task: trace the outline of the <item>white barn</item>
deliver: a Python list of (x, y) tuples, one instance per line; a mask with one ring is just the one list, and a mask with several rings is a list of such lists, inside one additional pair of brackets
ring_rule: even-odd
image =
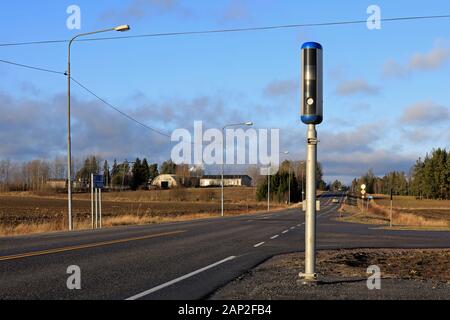
[[(227, 187), (248, 186), (249, 187), (251, 186), (252, 180), (248, 175), (224, 175), (224, 186)], [(200, 178), (200, 187), (221, 187), (221, 175), (207, 175)]]

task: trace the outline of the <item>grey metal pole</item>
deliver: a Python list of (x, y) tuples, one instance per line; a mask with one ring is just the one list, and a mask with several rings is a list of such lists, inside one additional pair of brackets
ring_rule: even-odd
[(224, 217), (224, 172), (225, 154), (226, 150), (225, 145), (225, 130), (227, 127), (242, 126), (242, 125), (251, 126), (253, 125), (253, 122), (248, 121), (250, 122), (231, 124), (229, 124), (222, 127), (222, 155), (221, 176), (221, 216)]
[(303, 161), (300, 162), (301, 176), (302, 193), (302, 203), (305, 199), (305, 189), (304, 178)]
[(68, 182), (68, 213), (69, 231), (73, 231), (72, 210), (72, 171), (71, 142), (71, 47), (73, 42), (78, 38), (84, 36), (96, 34), (105, 32), (114, 31), (120, 31), (120, 32), (129, 30), (129, 26), (125, 25), (118, 27), (95, 31), (76, 35), (69, 41), (68, 48), (68, 68), (66, 73), (68, 80), (68, 96), (67, 94), (68, 102), (68, 111), (67, 115), (68, 125), (68, 134), (67, 138), (68, 148), (67, 162), (68, 166), (67, 172)]
[(98, 228), (98, 190), (99, 189), (95, 188), (95, 228)]
[(223, 127), (222, 130), (222, 155), (221, 174), (221, 216), (224, 217), (224, 172), (225, 152), (225, 127)]
[(73, 228), (72, 223), (72, 177), (71, 179), (72, 174), (71, 170), (72, 166), (71, 155), (71, 45), (74, 39), (69, 42), (68, 51), (68, 68), (67, 72), (68, 84), (68, 106), (67, 119), (68, 127), (67, 146), (68, 150), (67, 161), (68, 195), (68, 223), (69, 231), (72, 231)]
[(94, 228), (94, 191), (93, 178), (93, 174), (91, 174), (91, 207), (91, 226), (93, 230)]
[(393, 220), (392, 222), (393, 216), (392, 212), (393, 210), (393, 201), (391, 197), (390, 204), (390, 228), (392, 228), (393, 224)]
[(271, 172), (271, 162), (268, 169), (268, 189), (267, 198), (268, 212), (270, 212), (270, 186), (271, 174), (270, 176)]
[(289, 187), (288, 198), (289, 196), (288, 201), (288, 205), (290, 205), (291, 201), (291, 167), (289, 162)]
[(99, 192), (99, 210), (100, 224), (100, 228), (102, 228), (102, 190), (100, 187)]
[(317, 150), (317, 132), (314, 124), (308, 124), (307, 143), (307, 152), (306, 175), (306, 200), (305, 233), (305, 272), (302, 276), (305, 281), (315, 281), (317, 277), (316, 270), (316, 250), (315, 246), (316, 234), (316, 172)]

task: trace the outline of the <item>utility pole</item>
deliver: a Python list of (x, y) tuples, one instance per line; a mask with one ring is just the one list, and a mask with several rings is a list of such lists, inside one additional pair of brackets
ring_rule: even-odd
[(390, 194), (390, 228), (392, 228), (393, 224), (393, 196), (393, 190), (391, 187)]
[(302, 284), (315, 284), (317, 279), (316, 266), (316, 178), (317, 156), (317, 147), (318, 141), (317, 136), (316, 125), (322, 123), (323, 119), (323, 68), (322, 64), (323, 58), (323, 48), (319, 43), (313, 42), (308, 42), (302, 45), (302, 106), (301, 119), (307, 126), (307, 148), (306, 171), (306, 204), (305, 227), (305, 272), (299, 274)]
[(270, 212), (270, 189), (271, 173), (271, 162), (268, 169), (268, 176), (267, 174), (268, 184), (267, 201), (267, 211)]
[(224, 217), (224, 173), (225, 155), (226, 151), (225, 144), (225, 132), (226, 128), (230, 127), (243, 126), (253, 126), (253, 122), (252, 121), (248, 121), (242, 123), (230, 124), (223, 126), (222, 131), (222, 154), (221, 175), (221, 216)]
[(71, 48), (72, 44), (77, 38), (90, 35), (107, 32), (114, 31), (122, 32), (129, 31), (130, 27), (127, 25), (122, 25), (112, 28), (85, 33), (79, 34), (75, 36), (69, 41), (68, 46), (68, 68), (65, 74), (67, 76), (68, 84), (67, 98), (68, 102), (67, 107), (67, 122), (68, 126), (67, 139), (67, 174), (68, 182), (67, 180), (68, 202), (68, 223), (69, 231), (73, 231), (72, 208), (72, 161), (71, 134), (71, 70)]
[(290, 207), (291, 201), (291, 165), (289, 161), (289, 170), (288, 168), (289, 172), (288, 191), (288, 204)]

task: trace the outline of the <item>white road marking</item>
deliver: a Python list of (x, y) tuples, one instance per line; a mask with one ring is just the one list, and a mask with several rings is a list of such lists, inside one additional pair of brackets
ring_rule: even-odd
[(180, 277), (143, 292), (126, 299), (127, 300), (136, 300), (165, 288), (182, 281), (194, 276), (198, 274), (213, 268), (219, 265), (227, 262), (232, 260), (236, 258), (236, 256), (231, 256), (227, 258), (210, 265)]
[(296, 228), (294, 227), (289, 228), (292, 230)]
[(273, 240), (279, 237), (279, 235), (276, 235), (272, 237), (269, 239)]
[(263, 245), (264, 243), (265, 245), (265, 242), (261, 242), (253, 246), (256, 248)]
[(290, 231), (288, 230), (286, 230), (281, 233), (283, 234), (285, 234)]

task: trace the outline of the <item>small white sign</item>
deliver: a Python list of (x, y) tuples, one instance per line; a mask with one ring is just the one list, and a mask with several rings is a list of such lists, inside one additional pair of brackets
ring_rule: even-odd
[(361, 185), (361, 190), (365, 190), (366, 189), (366, 185), (364, 184)]

